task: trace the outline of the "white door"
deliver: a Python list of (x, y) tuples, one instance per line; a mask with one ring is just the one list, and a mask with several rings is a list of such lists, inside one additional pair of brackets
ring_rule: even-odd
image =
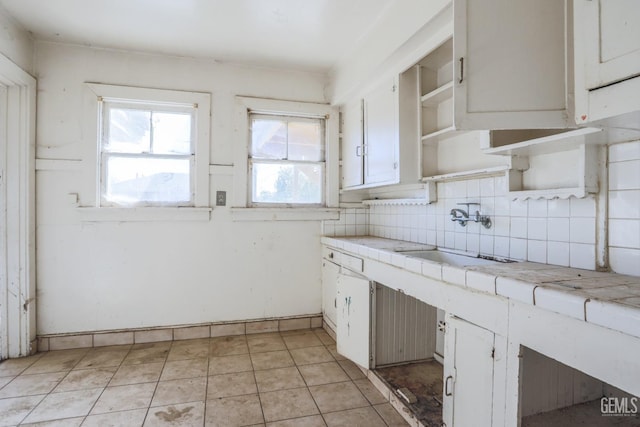
[(443, 418), (445, 425), (449, 427), (461, 427), (492, 426), (493, 388), (494, 364), (494, 333), (475, 325), (452, 316), (447, 319), (445, 339)]
[(373, 291), (373, 285), (367, 279), (340, 273), (337, 284), (337, 352), (365, 368), (370, 368), (371, 340), (371, 302)]
[(365, 155), (364, 184), (397, 183), (399, 179), (398, 161), (399, 143), (399, 133), (398, 116), (399, 112), (398, 101), (398, 90), (396, 82), (394, 80), (386, 82), (364, 98), (364, 147)]
[(35, 307), (35, 139), (35, 121), (36, 81), (7, 58), (0, 54), (0, 161), (0, 248), (0, 350), (0, 358), (27, 356), (31, 350), (31, 341), (36, 338)]
[(7, 159), (7, 136), (6, 132), (7, 96), (7, 89), (4, 85), (0, 85), (0, 361), (8, 354), (8, 326), (7, 322), (8, 308), (8, 283), (7, 272), (8, 268), (7, 257), (7, 190), (6, 181)]
[(342, 118), (343, 122), (342, 133), (342, 188), (347, 188), (362, 185), (364, 181), (363, 169), (364, 165), (363, 160), (363, 119), (362, 100), (356, 100), (358, 101), (346, 104), (342, 109)]
[(479, 1), (454, 0), (454, 91), (455, 127), (462, 130), (487, 129), (511, 129), (566, 128), (570, 123), (566, 82), (567, 70), (565, 33), (566, 27), (565, 1), (556, 0), (501, 0)]
[(576, 14), (576, 24), (586, 26), (580, 35), (587, 38), (584, 44), (586, 89), (594, 89), (632, 77), (640, 76), (640, 2), (636, 0), (577, 0), (575, 4)]

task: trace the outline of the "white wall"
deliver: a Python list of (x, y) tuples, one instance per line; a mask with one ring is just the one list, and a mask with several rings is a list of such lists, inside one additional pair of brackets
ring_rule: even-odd
[[(312, 314), (321, 312), (319, 221), (234, 222), (228, 208), (214, 208), (210, 222), (82, 222), (69, 193), (77, 193), (81, 204), (91, 196), (93, 184), (84, 172), (84, 167), (65, 169), (64, 162), (53, 161), (37, 171), (38, 263), (38, 335), (45, 334), (175, 325)], [(39, 80), (37, 158), (93, 161), (84, 157), (83, 140), (93, 143), (93, 139), (82, 135), (82, 88), (85, 81), (113, 84), (208, 92), (212, 94), (211, 164), (228, 164), (232, 162), (234, 144), (245, 143), (234, 138), (233, 119), (234, 95), (242, 95), (304, 101), (324, 102), (325, 76), (230, 65), (210, 61), (122, 52), (37, 42), (35, 71)], [(211, 191), (226, 190), (231, 201), (233, 167), (227, 167), (221, 174), (210, 175)]]
[(4, 9), (0, 7), (0, 52), (11, 60), (25, 71), (29, 73), (33, 73), (33, 60), (34, 48), (33, 41), (29, 33), (22, 28)]
[(445, 7), (450, 4), (450, 0), (395, 0), (377, 22), (373, 23), (353, 52), (348, 52), (331, 70), (331, 83), (328, 90), (332, 103), (342, 103), (355, 95), (375, 86), (380, 82), (408, 68), (423, 56), (425, 40), (429, 45), (431, 36), (440, 31), (447, 21), (437, 19)]

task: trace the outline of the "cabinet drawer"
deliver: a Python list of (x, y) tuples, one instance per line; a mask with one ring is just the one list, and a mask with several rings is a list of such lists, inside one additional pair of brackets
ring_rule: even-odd
[(340, 261), (342, 253), (334, 249), (329, 247), (323, 246), (322, 251), (322, 258), (333, 262), (340, 265)]
[(361, 258), (350, 255), (329, 247), (323, 246), (322, 251), (322, 258), (337, 264), (349, 270), (356, 272), (363, 272), (363, 259)]
[(340, 255), (341, 263), (342, 267), (343, 267), (355, 272), (363, 272), (363, 259), (350, 255), (342, 253)]

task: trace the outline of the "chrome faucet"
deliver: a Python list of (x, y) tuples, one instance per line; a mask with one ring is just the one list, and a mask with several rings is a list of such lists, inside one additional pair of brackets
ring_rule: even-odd
[[(461, 226), (465, 227), (468, 221), (472, 221), (477, 223), (481, 223), (485, 228), (491, 228), (491, 221), (489, 217), (484, 215), (481, 215), (479, 210), (480, 204), (476, 203), (458, 203), (458, 205), (466, 205), (467, 209), (466, 211), (462, 209), (456, 208), (451, 209), (450, 213), (451, 217), (451, 221), (458, 222)], [(471, 217), (469, 215), (469, 206), (471, 205), (479, 206), (477, 210), (476, 208), (475, 214)]]

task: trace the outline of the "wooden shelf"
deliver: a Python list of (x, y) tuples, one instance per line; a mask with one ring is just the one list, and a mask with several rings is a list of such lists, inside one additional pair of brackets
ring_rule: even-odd
[(477, 177), (496, 175), (500, 175), (504, 173), (512, 167), (508, 165), (499, 166), (473, 170), (450, 173), (426, 177), (422, 177), (422, 182), (435, 182), (455, 180), (464, 179), (469, 179)]
[(411, 198), (409, 199), (381, 199), (363, 200), (362, 204), (371, 206), (392, 205), (427, 205), (431, 202), (426, 198)]
[(443, 101), (449, 99), (453, 96), (453, 81), (451, 81), (426, 94), (421, 97), (421, 103), (423, 107), (434, 107)]
[(590, 194), (595, 194), (598, 190), (597, 188), (579, 187), (570, 187), (566, 188), (559, 188), (549, 189), (531, 190), (509, 191), (508, 194), (512, 200), (525, 200), (530, 199), (534, 200), (541, 199), (545, 199), (549, 200), (558, 198), (561, 199), (567, 199), (571, 197), (579, 198), (584, 198)]
[(426, 134), (421, 137), (421, 141), (425, 144), (437, 143), (440, 140), (454, 136), (457, 131), (454, 126), (450, 126), (445, 128), (437, 130), (437, 131)]
[[(531, 133), (553, 133), (551, 134), (513, 143), (482, 149), (487, 154), (491, 154), (513, 156), (532, 156), (574, 150), (585, 144), (604, 144), (605, 131), (601, 128), (580, 128), (569, 130), (546, 130), (528, 131)], [(506, 140), (526, 134), (526, 131), (490, 131), (490, 139), (492, 145), (497, 139)]]

